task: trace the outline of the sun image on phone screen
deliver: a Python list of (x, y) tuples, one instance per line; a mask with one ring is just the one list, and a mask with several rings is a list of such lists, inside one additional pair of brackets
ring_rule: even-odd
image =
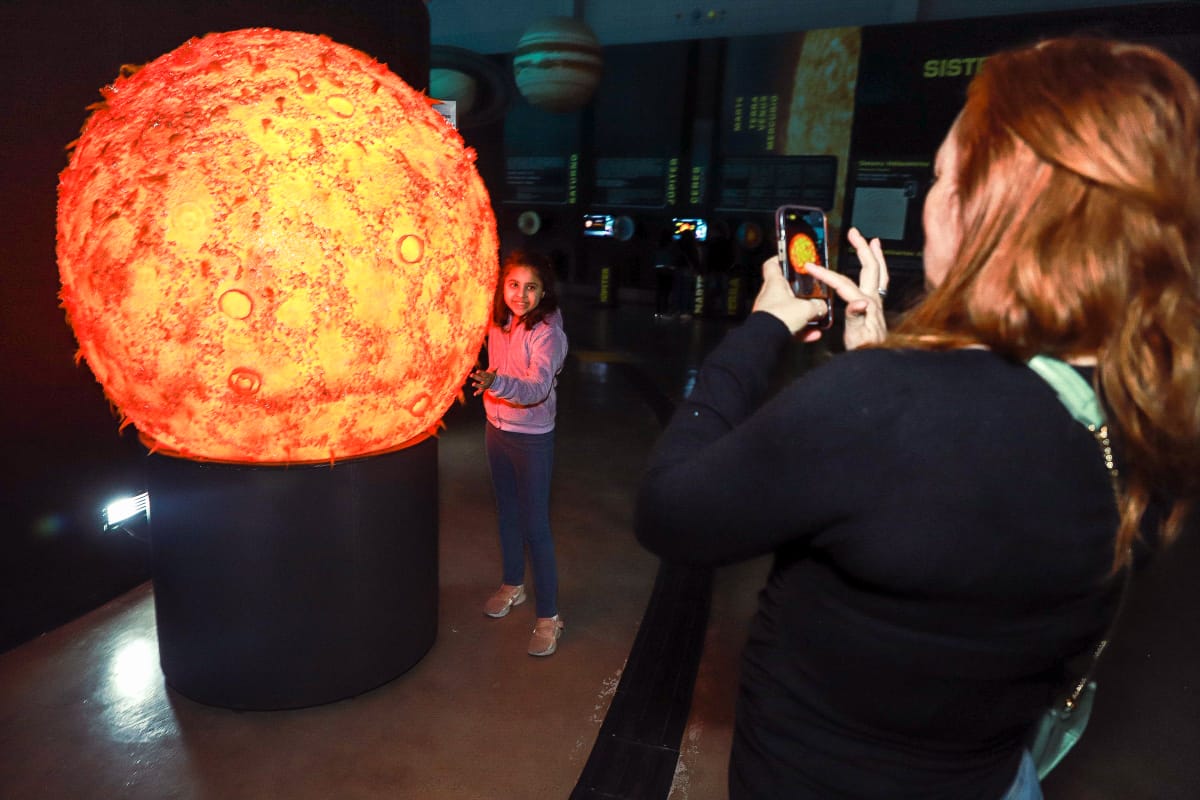
[[(798, 297), (831, 299), (831, 291), (805, 271), (805, 265), (810, 263), (826, 267), (828, 262), (827, 235), (825, 215), (821, 209), (801, 206), (783, 206), (776, 211), (776, 224), (780, 260), (793, 291)], [(827, 328), (832, 322), (832, 304), (825, 316), (809, 324), (815, 327)]]

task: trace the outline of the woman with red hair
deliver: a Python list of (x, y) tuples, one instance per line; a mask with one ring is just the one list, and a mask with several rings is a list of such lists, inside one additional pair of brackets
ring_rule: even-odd
[[(940, 150), (924, 211), (927, 297), (889, 334), (881, 309), (888, 274), (879, 243), (849, 233), (863, 266), (858, 283), (811, 264), (808, 269), (846, 300), (846, 352), (768, 398), (769, 375), (783, 346), (825, 311), (825, 302), (793, 297), (774, 258), (763, 265), (764, 284), (749, 319), (715, 348), (652, 455), (637, 501), (637, 534), (646, 546), (670, 561), (717, 565), (772, 552), (775, 556), (743, 657), (729, 782), (731, 798), (930, 798), (1027, 800), (1042, 797), (1026, 745), (1032, 728), (1065, 682), (1067, 662), (1102, 637), (1113, 617), (1133, 546), (1171, 542), (1200, 489), (1200, 91), (1182, 67), (1153, 47), (1072, 36), (989, 57)], [(1035, 355), (1060, 359), (1094, 386), (1105, 414), (1119, 475), (1114, 479), (1094, 438), (1027, 363)]]

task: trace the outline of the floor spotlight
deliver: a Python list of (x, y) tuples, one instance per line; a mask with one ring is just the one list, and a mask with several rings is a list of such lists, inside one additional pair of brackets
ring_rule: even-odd
[(114, 530), (123, 524), (140, 515), (144, 515), (148, 520), (150, 508), (148, 491), (135, 496), (121, 498), (113, 501), (106, 506), (103, 513), (104, 523), (102, 528), (106, 531)]

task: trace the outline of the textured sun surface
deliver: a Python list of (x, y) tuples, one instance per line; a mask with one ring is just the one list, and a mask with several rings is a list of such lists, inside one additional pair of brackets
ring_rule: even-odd
[(788, 256), (790, 264), (798, 273), (807, 274), (805, 265), (809, 263), (821, 265), (816, 245), (810, 237), (804, 234), (794, 234), (791, 239), (788, 246)]
[(194, 39), (104, 88), (60, 178), (57, 247), (64, 305), (84, 358), (117, 409), (154, 447), (194, 458), (239, 462), (317, 462), (381, 452), (425, 439), (457, 396), (482, 344), (497, 274), (496, 222), (472, 152), (418, 93), (373, 58), (322, 36), (253, 28)]

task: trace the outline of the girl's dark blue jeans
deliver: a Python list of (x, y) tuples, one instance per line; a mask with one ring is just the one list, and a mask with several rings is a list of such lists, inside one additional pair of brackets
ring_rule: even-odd
[(503, 584), (523, 585), (525, 572), (525, 550), (528, 549), (533, 575), (537, 617), (551, 617), (557, 614), (557, 570), (549, 518), (549, 496), (553, 464), (554, 432), (531, 434), (502, 431), (487, 423), (485, 435), (485, 446), (495, 492), (502, 554)]

